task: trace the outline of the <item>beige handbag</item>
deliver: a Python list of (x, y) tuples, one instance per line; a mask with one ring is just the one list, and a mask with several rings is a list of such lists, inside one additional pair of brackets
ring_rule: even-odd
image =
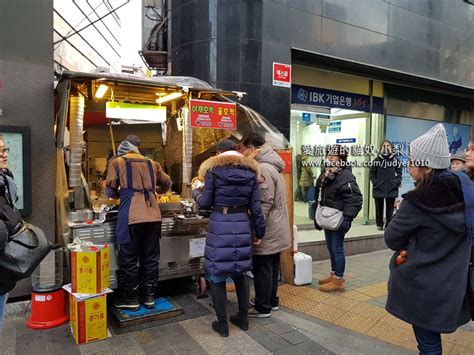
[(343, 212), (337, 209), (326, 206), (321, 206), (321, 189), (320, 187), (318, 197), (318, 203), (315, 215), (316, 223), (324, 229), (334, 231), (338, 231), (343, 221)]

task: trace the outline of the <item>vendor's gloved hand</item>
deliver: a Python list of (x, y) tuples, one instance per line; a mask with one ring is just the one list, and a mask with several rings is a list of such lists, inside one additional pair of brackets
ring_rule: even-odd
[(352, 221), (352, 218), (345, 216), (338, 231), (341, 233), (345, 234), (350, 230)]
[(199, 178), (195, 177), (196, 178), (193, 178), (191, 186), (192, 190), (199, 189), (203, 187), (204, 185), (204, 184)]

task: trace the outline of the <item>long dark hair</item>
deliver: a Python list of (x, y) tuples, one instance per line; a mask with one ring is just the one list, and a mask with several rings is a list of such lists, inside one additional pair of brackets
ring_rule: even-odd
[(384, 144), (387, 143), (390, 145), (390, 149), (391, 149), (390, 153), (393, 153), (394, 146), (393, 146), (392, 142), (386, 139), (385, 140), (384, 139), (380, 145), (380, 152), (381, 154), (383, 149), (382, 149)]
[(430, 186), (433, 182), (435, 174), (435, 170), (432, 169), (432, 170), (428, 172), (429, 167), (419, 167), (419, 168), (422, 172), (422, 177), (418, 180), (415, 183), (415, 190), (421, 190)]

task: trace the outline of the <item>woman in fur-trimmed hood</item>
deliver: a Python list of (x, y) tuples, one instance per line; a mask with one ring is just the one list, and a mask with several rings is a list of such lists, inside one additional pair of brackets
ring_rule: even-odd
[(193, 197), (202, 209), (213, 209), (209, 222), (206, 239), (204, 267), (208, 281), (210, 281), (214, 307), (219, 321), (213, 323), (213, 329), (223, 336), (228, 336), (228, 329), (226, 311), (227, 300), (225, 289), (225, 281), (230, 276), (234, 281), (239, 301), (239, 314), (230, 320), (244, 329), (249, 327), (247, 317), (249, 298), (249, 290), (248, 281), (244, 273), (250, 270), (252, 265), (252, 234), (256, 237), (255, 244), (259, 244), (265, 233), (265, 222), (260, 203), (259, 189), (257, 179), (260, 175), (260, 169), (258, 164), (255, 160), (244, 157), (235, 150), (236, 146), (234, 142), (224, 138), (217, 145), (218, 155), (210, 158), (203, 163), (199, 170), (199, 179), (204, 182), (204, 186), (199, 188), (193, 184)]

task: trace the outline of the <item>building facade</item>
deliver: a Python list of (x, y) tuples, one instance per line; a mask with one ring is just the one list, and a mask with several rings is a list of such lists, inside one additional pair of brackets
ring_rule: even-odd
[[(23, 156), (23, 174), (14, 176), (21, 188), (31, 191), (30, 201), (31, 207), (24, 217), (29, 222), (42, 228), (48, 238), (53, 241), (55, 237), (55, 215), (54, 192), (55, 168), (54, 127), (54, 105), (52, 36), (51, 29), (53, 18), (53, 0), (21, 0), (19, 1), (0, 1), (0, 22), (4, 30), (0, 38), (0, 132), (6, 132), (16, 127), (29, 131), (30, 140), (23, 136), (23, 145), (13, 144), (10, 148), (10, 169), (15, 162), (14, 158)], [(24, 279), (9, 296), (13, 297), (27, 294), (30, 287), (30, 279)]]
[[(378, 146), (385, 137), (405, 149), (409, 141), (439, 121), (445, 122), (453, 152), (464, 149), (474, 121), (474, 42), (471, 37), (474, 30), (474, 6), (463, 0), (408, 1), (404, 0), (262, 0), (258, 1), (214, 0), (173, 0), (170, 5), (170, 67), (173, 75), (193, 75), (220, 88), (247, 92), (243, 102), (263, 114), (289, 139), (294, 150), (295, 177), (294, 182), (295, 198), (306, 201), (306, 196), (300, 196), (297, 155), (309, 155), (314, 160), (314, 146), (336, 143), (348, 145), (351, 150), (358, 146)], [(368, 223), (374, 216), (367, 167), (354, 170), (364, 194), (364, 208), (360, 215), (362, 223)], [(273, 86), (274, 62), (291, 65), (291, 87)], [(294, 210), (297, 224), (310, 224), (306, 206), (300, 206), (301, 211)], [(411, 187), (411, 182), (405, 168), (401, 192)], [(351, 160), (370, 161), (374, 155), (353, 156)], [(319, 169), (313, 169), (314, 176), (319, 175)]]

